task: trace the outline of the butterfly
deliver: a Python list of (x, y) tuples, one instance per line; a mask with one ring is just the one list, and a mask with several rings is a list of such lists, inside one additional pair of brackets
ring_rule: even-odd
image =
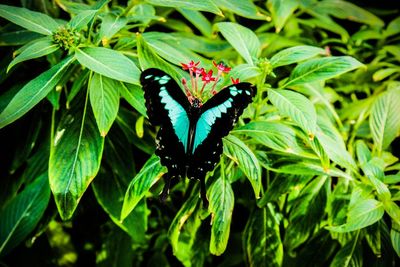
[(172, 77), (163, 71), (155, 68), (150, 68), (141, 73), (140, 81), (144, 92), (148, 117), (151, 124), (160, 127), (156, 137), (156, 149), (155, 153), (160, 159), (162, 165), (167, 167), (168, 171), (164, 176), (165, 184), (161, 194), (161, 199), (164, 200), (169, 193), (171, 178), (178, 177), (201, 180), (200, 194), (205, 207), (209, 204), (206, 196), (205, 179), (207, 172), (213, 170), (219, 160), (223, 150), (222, 138), (228, 134), (252, 99), (256, 92), (256, 88), (250, 83), (244, 82), (231, 85), (222, 89), (204, 104), (196, 97), (189, 99)]

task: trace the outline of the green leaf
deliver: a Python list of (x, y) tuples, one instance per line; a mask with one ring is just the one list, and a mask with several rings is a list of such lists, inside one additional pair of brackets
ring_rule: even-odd
[(85, 47), (87, 48), (77, 49), (76, 48), (75, 55), (79, 63), (91, 70), (98, 73), (113, 79), (130, 83), (135, 84), (139, 84), (140, 71), (132, 61), (125, 56), (118, 52), (111, 49), (100, 47)]
[(140, 202), (132, 212), (121, 222), (120, 217), (124, 197), (124, 193), (127, 189), (127, 185), (123, 179), (118, 175), (108, 173), (101, 169), (95, 180), (93, 181), (92, 188), (99, 203), (108, 214), (114, 223), (131, 236), (132, 240), (137, 244), (145, 244), (147, 240), (145, 233), (147, 229), (147, 207), (145, 201)]
[(303, 45), (305, 46), (297, 46), (288, 48), (281, 51), (274, 55), (270, 60), (270, 62), (274, 68), (281, 66), (288, 65), (302, 61), (306, 60), (319, 55), (323, 55), (326, 53), (324, 49), (317, 47)]
[(154, 67), (162, 70), (169, 74), (180, 85), (182, 74), (165, 61), (158, 55), (155, 52), (144, 39), (140, 34), (137, 38), (138, 54), (138, 58), (142, 69), (145, 69)]
[(386, 38), (390, 36), (395, 35), (399, 33), (400, 33), (400, 17), (398, 16), (389, 23), (386, 29), (386, 31), (384, 31), (384, 35)]
[(18, 30), (9, 32), (4, 32), (0, 33), (0, 46), (15, 46), (27, 44), (29, 42), (39, 38), (43, 36), (42, 35), (35, 32), (33, 32), (23, 29)]
[(234, 194), (230, 184), (227, 179), (220, 178), (216, 180), (208, 191), (208, 198), (210, 203), (209, 210), (212, 213), (211, 228), (210, 253), (218, 256), (222, 254), (225, 250), (227, 245), (230, 233), (230, 227), (232, 215), (234, 204)]
[(14, 66), (19, 63), (28, 60), (44, 56), (54, 52), (55, 51), (59, 49), (58, 45), (53, 43), (51, 38), (50, 37), (46, 37), (38, 40), (32, 43), (30, 43), (20, 49), (22, 52), (15, 58), (13, 60), (9, 65), (7, 68), (7, 72)]
[(289, 78), (289, 79), (283, 87), (284, 87), (307, 83), (326, 80), (340, 75), (347, 72), (351, 71), (364, 65), (352, 57), (346, 56), (340, 56), (336, 57), (330, 56), (332, 57), (319, 58), (313, 59), (300, 64), (293, 70)]
[(200, 12), (195, 10), (191, 10), (184, 8), (180, 8), (178, 9), (177, 9), (182, 15), (196, 27), (203, 35), (211, 38), (212, 36), (212, 26), (208, 19)]
[(103, 45), (107, 44), (109, 40), (127, 24), (128, 20), (124, 17), (117, 16), (111, 13), (108, 13), (107, 15), (103, 17), (103, 18), (98, 36), (97, 35), (98, 40), (102, 40)]
[(184, 62), (189, 62), (190, 60), (199, 61), (201, 62), (201, 65), (209, 65), (209, 62), (205, 59), (201, 57), (197, 54), (181, 46), (177, 46), (176, 41), (172, 42), (168, 40), (160, 40), (158, 35), (151, 34), (149, 35), (144, 32), (143, 36), (149, 46), (154, 49), (157, 54), (166, 60), (176, 65), (179, 65)]
[(360, 163), (360, 165), (363, 165), (370, 161), (372, 157), (371, 152), (364, 141), (362, 140), (357, 140), (356, 143), (356, 152), (358, 160)]
[(5, 206), (0, 213), (0, 256), (4, 256), (6, 254), (20, 243), (33, 231), (46, 210), (50, 197), (50, 192), (47, 173), (44, 173), (38, 177)]
[(184, 8), (192, 10), (204, 11), (213, 13), (217, 15), (223, 16), (222, 12), (218, 8), (212, 0), (193, 1), (179, 0), (147, 0), (145, 1), (153, 5), (164, 6), (169, 7), (180, 8)]
[(219, 8), (238, 15), (244, 17), (257, 20), (269, 20), (271, 19), (267, 16), (258, 11), (258, 9), (256, 5), (250, 0), (241, 0), (240, 2), (232, 0), (219, 0), (214, 2), (219, 6)]
[(384, 149), (388, 148), (392, 141), (399, 135), (400, 131), (400, 88), (394, 88), (384, 93), (378, 97), (372, 106), (371, 114), (369, 122), (370, 127), (375, 146), (380, 154)]
[(153, 185), (161, 178), (164, 173), (164, 167), (160, 164), (160, 160), (157, 156), (153, 155), (144, 165), (138, 174), (131, 181), (125, 194), (124, 201), (122, 208), (121, 215), (121, 220), (123, 220), (127, 217)]
[(312, 103), (307, 98), (300, 94), (296, 92), (282, 89), (278, 90), (269, 89), (268, 94), (269, 98), (273, 105), (277, 107), (282, 114), (288, 116), (302, 128), (312, 139), (315, 134), (317, 122), (317, 117), (315, 109)]
[(85, 10), (80, 12), (76, 15), (76, 16), (72, 18), (70, 22), (68, 24), (71, 28), (77, 31), (79, 31), (81, 30), (88, 25), (91, 20), (93, 19), (96, 14), (98, 10)]
[(139, 86), (131, 84), (127, 84), (121, 83), (120, 88), (120, 93), (123, 98), (134, 108), (142, 115), (147, 118), (147, 111), (145, 105), (144, 93), (142, 89)]
[(245, 252), (247, 264), (249, 266), (282, 266), (283, 258), (283, 247), (280, 235), (278, 215), (270, 203), (266, 208), (255, 209), (250, 216), (243, 233), (243, 251)]
[(47, 96), (50, 91), (54, 88), (63, 77), (65, 73), (67, 68), (71, 63), (73, 61), (73, 57), (68, 57), (47, 71), (41, 74), (37, 77), (26, 84), (13, 98), (9, 103), (5, 109), (0, 113), (0, 129), (16, 120), (21, 117)]
[[(97, 251), (96, 258), (96, 266), (101, 267), (132, 267), (132, 262), (136, 259), (137, 253), (132, 247), (132, 240), (129, 235), (114, 226), (108, 234), (105, 240), (100, 240), (103, 241), (102, 245), (101, 250)], [(103, 232), (102, 238), (104, 234)]]
[(297, 137), (294, 129), (284, 124), (276, 122), (256, 121), (258, 122), (251, 122), (243, 126), (232, 131), (231, 133), (245, 134), (253, 138), (257, 142), (263, 145), (271, 148), (275, 150), (300, 156), (308, 158), (317, 158), (317, 156), (303, 144), (301, 140)]
[(254, 59), (257, 58), (260, 51), (260, 42), (258, 38), (254, 33), (254, 32), (247, 28), (236, 23), (230, 22), (221, 22), (217, 24), (218, 28), (221, 32), (224, 37), (232, 46), (246, 61), (249, 65), (254, 65)]
[(390, 232), (391, 241), (394, 249), (398, 257), (400, 257), (400, 224), (398, 224), (394, 222), (393, 224), (392, 222), (392, 228)]
[(227, 137), (223, 138), (224, 147), (223, 147), (225, 156), (226, 155), (235, 162), (248, 178), (253, 188), (254, 193), (256, 198), (259, 198), (261, 187), (261, 169), (257, 159), (254, 154), (249, 148), (246, 144), (236, 137), (232, 135), (228, 135)]
[(250, 65), (251, 64), (243, 64), (236, 66), (231, 70), (230, 75), (232, 77), (236, 79), (237, 77), (241, 81), (249, 80), (250, 79), (259, 76), (261, 73), (260, 69), (258, 67)]
[(393, 201), (385, 201), (383, 202), (385, 210), (389, 215), (392, 219), (394, 223), (399, 224), (400, 224), (400, 207)]
[(284, 2), (278, 0), (267, 1), (267, 6), (271, 13), (276, 30), (276, 32), (280, 32), (281, 30), (284, 26), (287, 20), (292, 16), (294, 11), (298, 8), (299, 4), (299, 2), (295, 0), (287, 0)]
[(89, 85), (89, 94), (91, 106), (97, 123), (98, 128), (102, 137), (106, 136), (114, 121), (117, 116), (119, 105), (119, 91), (120, 83), (114, 80), (99, 74), (94, 74), (91, 78)]
[(325, 215), (325, 210), (327, 203), (329, 180), (326, 175), (314, 178), (307, 186), (303, 188), (298, 196), (294, 201), (294, 205), (289, 216), (289, 224), (286, 231), (284, 241), (285, 246), (289, 251), (293, 251), (302, 244), (310, 237)]
[(340, 249), (333, 259), (330, 265), (330, 267), (359, 267), (363, 266), (363, 259), (361, 251), (361, 247), (358, 244), (358, 239), (359, 233), (357, 233), (357, 235), (343, 247)]
[(339, 0), (326, 0), (324, 1), (319, 1), (313, 9), (313, 11), (322, 14), (326, 13), (331, 15), (337, 18), (343, 19), (347, 19), (353, 21), (369, 25), (379, 27), (384, 27), (384, 22), (379, 18), (373, 14), (361, 8), (350, 2)]
[(348, 168), (352, 170), (357, 170), (357, 167), (355, 161), (347, 150), (342, 136), (334, 126), (327, 118), (319, 117), (317, 123), (318, 125), (316, 133), (316, 136), (321, 145), (328, 156), (332, 161), (344, 167)]
[(346, 223), (338, 226), (332, 226), (328, 227), (327, 226), (328, 230), (341, 233), (349, 232), (364, 228), (375, 223), (381, 219), (384, 214), (384, 208), (382, 203), (374, 199), (362, 199), (350, 205), (349, 210), (347, 214), (347, 219)]
[(386, 68), (380, 69), (373, 74), (372, 79), (376, 82), (381, 81), (390, 76), (393, 74), (396, 74), (400, 72), (400, 68), (396, 67), (397, 68)]
[(51, 35), (55, 31), (56, 31), (59, 25), (56, 21), (47, 15), (42, 13), (29, 10), (28, 9), (11, 6), (3, 5), (0, 4), (0, 17), (1, 17), (29, 30), (46, 35)]
[(50, 150), (49, 169), (49, 174), (50, 186), (53, 193), (58, 210), (62, 219), (67, 220), (71, 218), (82, 196), (97, 173), (99, 169), (104, 145), (104, 140), (100, 135), (95, 122), (92, 112), (87, 107), (87, 99), (83, 111), (78, 103), (74, 106), (61, 118), (53, 139)]
[(196, 241), (196, 234), (199, 229), (201, 225), (200, 212), (202, 212), (202, 209), (196, 208), (199, 201), (198, 193), (199, 195), (198, 185), (191, 195), (185, 202), (174, 218), (172, 222), (168, 231), (168, 235), (170, 240), (174, 255), (186, 266), (190, 266), (193, 261), (194, 253), (195, 249), (198, 245)]

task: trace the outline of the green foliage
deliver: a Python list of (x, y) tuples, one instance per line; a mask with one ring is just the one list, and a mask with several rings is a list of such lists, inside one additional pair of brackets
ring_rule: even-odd
[[(41, 261), (62, 266), (88, 263), (103, 266), (175, 266), (178, 262), (185, 266), (396, 266), (400, 264), (400, 166), (398, 149), (400, 132), (400, 17), (397, 9), (387, 7), (390, 1), (384, 1), (379, 8), (340, 0), (278, 1), (228, 1), (134, 0), (126, 1), (59, 0), (55, 1), (21, 1), (13, 6), (0, 4), (0, 157), (0, 265), (25, 266)], [(164, 182), (160, 180), (166, 170), (154, 154), (157, 129), (148, 124), (143, 92), (139, 80), (141, 70), (154, 67), (167, 71), (178, 83), (189, 76), (179, 66), (191, 60), (199, 62), (207, 69), (215, 62), (223, 61), (231, 67), (231, 77), (250, 82), (257, 87), (257, 94), (228, 137), (223, 138), (224, 150), (219, 164), (206, 178), (209, 209), (204, 208), (199, 197), (199, 183), (185, 179), (174, 182), (165, 204), (157, 200)], [(219, 84), (220, 88), (231, 83), (227, 74)]]

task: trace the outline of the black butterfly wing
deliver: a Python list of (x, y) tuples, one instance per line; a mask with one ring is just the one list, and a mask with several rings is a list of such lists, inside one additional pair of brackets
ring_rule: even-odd
[(207, 172), (213, 170), (220, 157), (222, 150), (222, 138), (230, 132), (248, 104), (252, 102), (252, 98), (256, 93), (256, 88), (249, 83), (235, 84), (223, 89), (203, 105), (201, 109), (201, 113), (197, 122), (195, 131), (193, 144), (191, 148), (192, 155), (188, 172), (188, 177), (204, 180)]
[(188, 115), (190, 104), (185, 95), (176, 82), (166, 73), (158, 69), (151, 68), (142, 72), (140, 80), (143, 87), (147, 110), (147, 114), (152, 125), (160, 125), (161, 127), (157, 135), (156, 141), (157, 145), (156, 153), (160, 158), (162, 164), (168, 168), (168, 176), (172, 177), (184, 174), (186, 153), (187, 147), (190, 122)]

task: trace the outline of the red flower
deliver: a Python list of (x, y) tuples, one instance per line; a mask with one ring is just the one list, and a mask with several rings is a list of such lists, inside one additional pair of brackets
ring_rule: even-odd
[(228, 67), (222, 62), (221, 62), (218, 64), (214, 61), (213, 60), (213, 64), (218, 70), (218, 71), (227, 73), (232, 69)]
[(181, 63), (183, 70), (191, 70), (199, 65), (200, 61), (196, 63), (192, 60), (187, 64)]
[(240, 78), (235, 79), (231, 77), (230, 78), (233, 84), (238, 84), (240, 82), (239, 79)]
[(211, 83), (209, 82), (214, 81), (216, 80), (215, 77), (212, 77), (213, 72), (211, 69), (207, 74), (203, 69), (202, 76), (202, 81), (206, 84)]
[(204, 72), (204, 68), (201, 68), (193, 67), (193, 72), (198, 75), (200, 75)]

